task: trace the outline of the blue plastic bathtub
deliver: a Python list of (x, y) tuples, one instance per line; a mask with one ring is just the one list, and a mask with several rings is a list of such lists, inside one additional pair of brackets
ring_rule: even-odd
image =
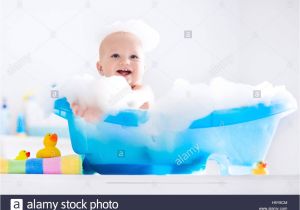
[(93, 171), (102, 174), (188, 174), (201, 171), (205, 169), (207, 160), (212, 159), (216, 160), (220, 166), (222, 174), (248, 174), (255, 163), (259, 161), (264, 160), (280, 119), (296, 109), (296, 107), (290, 107), (282, 103), (274, 103), (268, 106), (261, 103), (254, 106), (243, 107), (224, 110), (218, 110), (214, 111), (205, 117), (192, 122), (189, 128), (184, 131), (176, 133), (169, 131), (165, 131), (155, 136), (148, 134), (141, 128), (141, 124), (145, 123), (148, 119), (148, 115), (146, 111), (134, 110), (128, 110), (120, 112), (115, 115), (109, 115), (102, 121), (96, 124), (87, 123), (83, 119), (74, 116), (68, 102), (64, 97), (55, 101), (54, 112), (68, 121), (69, 131), (73, 149), (77, 153), (85, 156), (84, 166), (87, 171)]

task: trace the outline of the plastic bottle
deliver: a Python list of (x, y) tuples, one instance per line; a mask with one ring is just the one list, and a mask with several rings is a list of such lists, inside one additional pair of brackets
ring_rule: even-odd
[(5, 135), (11, 134), (10, 133), (10, 117), (8, 107), (5, 99), (3, 98), (0, 111), (0, 134)]

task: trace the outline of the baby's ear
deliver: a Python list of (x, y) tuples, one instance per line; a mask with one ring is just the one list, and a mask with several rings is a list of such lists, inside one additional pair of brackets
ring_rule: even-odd
[(101, 75), (103, 74), (102, 67), (99, 60), (98, 62), (97, 60), (96, 67), (98, 71)]

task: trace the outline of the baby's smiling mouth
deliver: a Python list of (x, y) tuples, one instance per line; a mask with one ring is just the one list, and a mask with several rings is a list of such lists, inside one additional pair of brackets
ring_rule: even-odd
[(124, 68), (125, 69), (120, 69), (116, 71), (118, 74), (125, 77), (131, 74), (133, 72), (131, 70)]

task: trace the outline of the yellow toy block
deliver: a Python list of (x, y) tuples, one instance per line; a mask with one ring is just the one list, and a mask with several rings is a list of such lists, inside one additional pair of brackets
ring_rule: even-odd
[(62, 156), (61, 159), (61, 173), (64, 174), (82, 174), (82, 160), (80, 156), (76, 155), (69, 155), (67, 156)]
[(5, 174), (8, 173), (8, 160), (4, 159), (0, 157), (0, 172), (1, 174)]

